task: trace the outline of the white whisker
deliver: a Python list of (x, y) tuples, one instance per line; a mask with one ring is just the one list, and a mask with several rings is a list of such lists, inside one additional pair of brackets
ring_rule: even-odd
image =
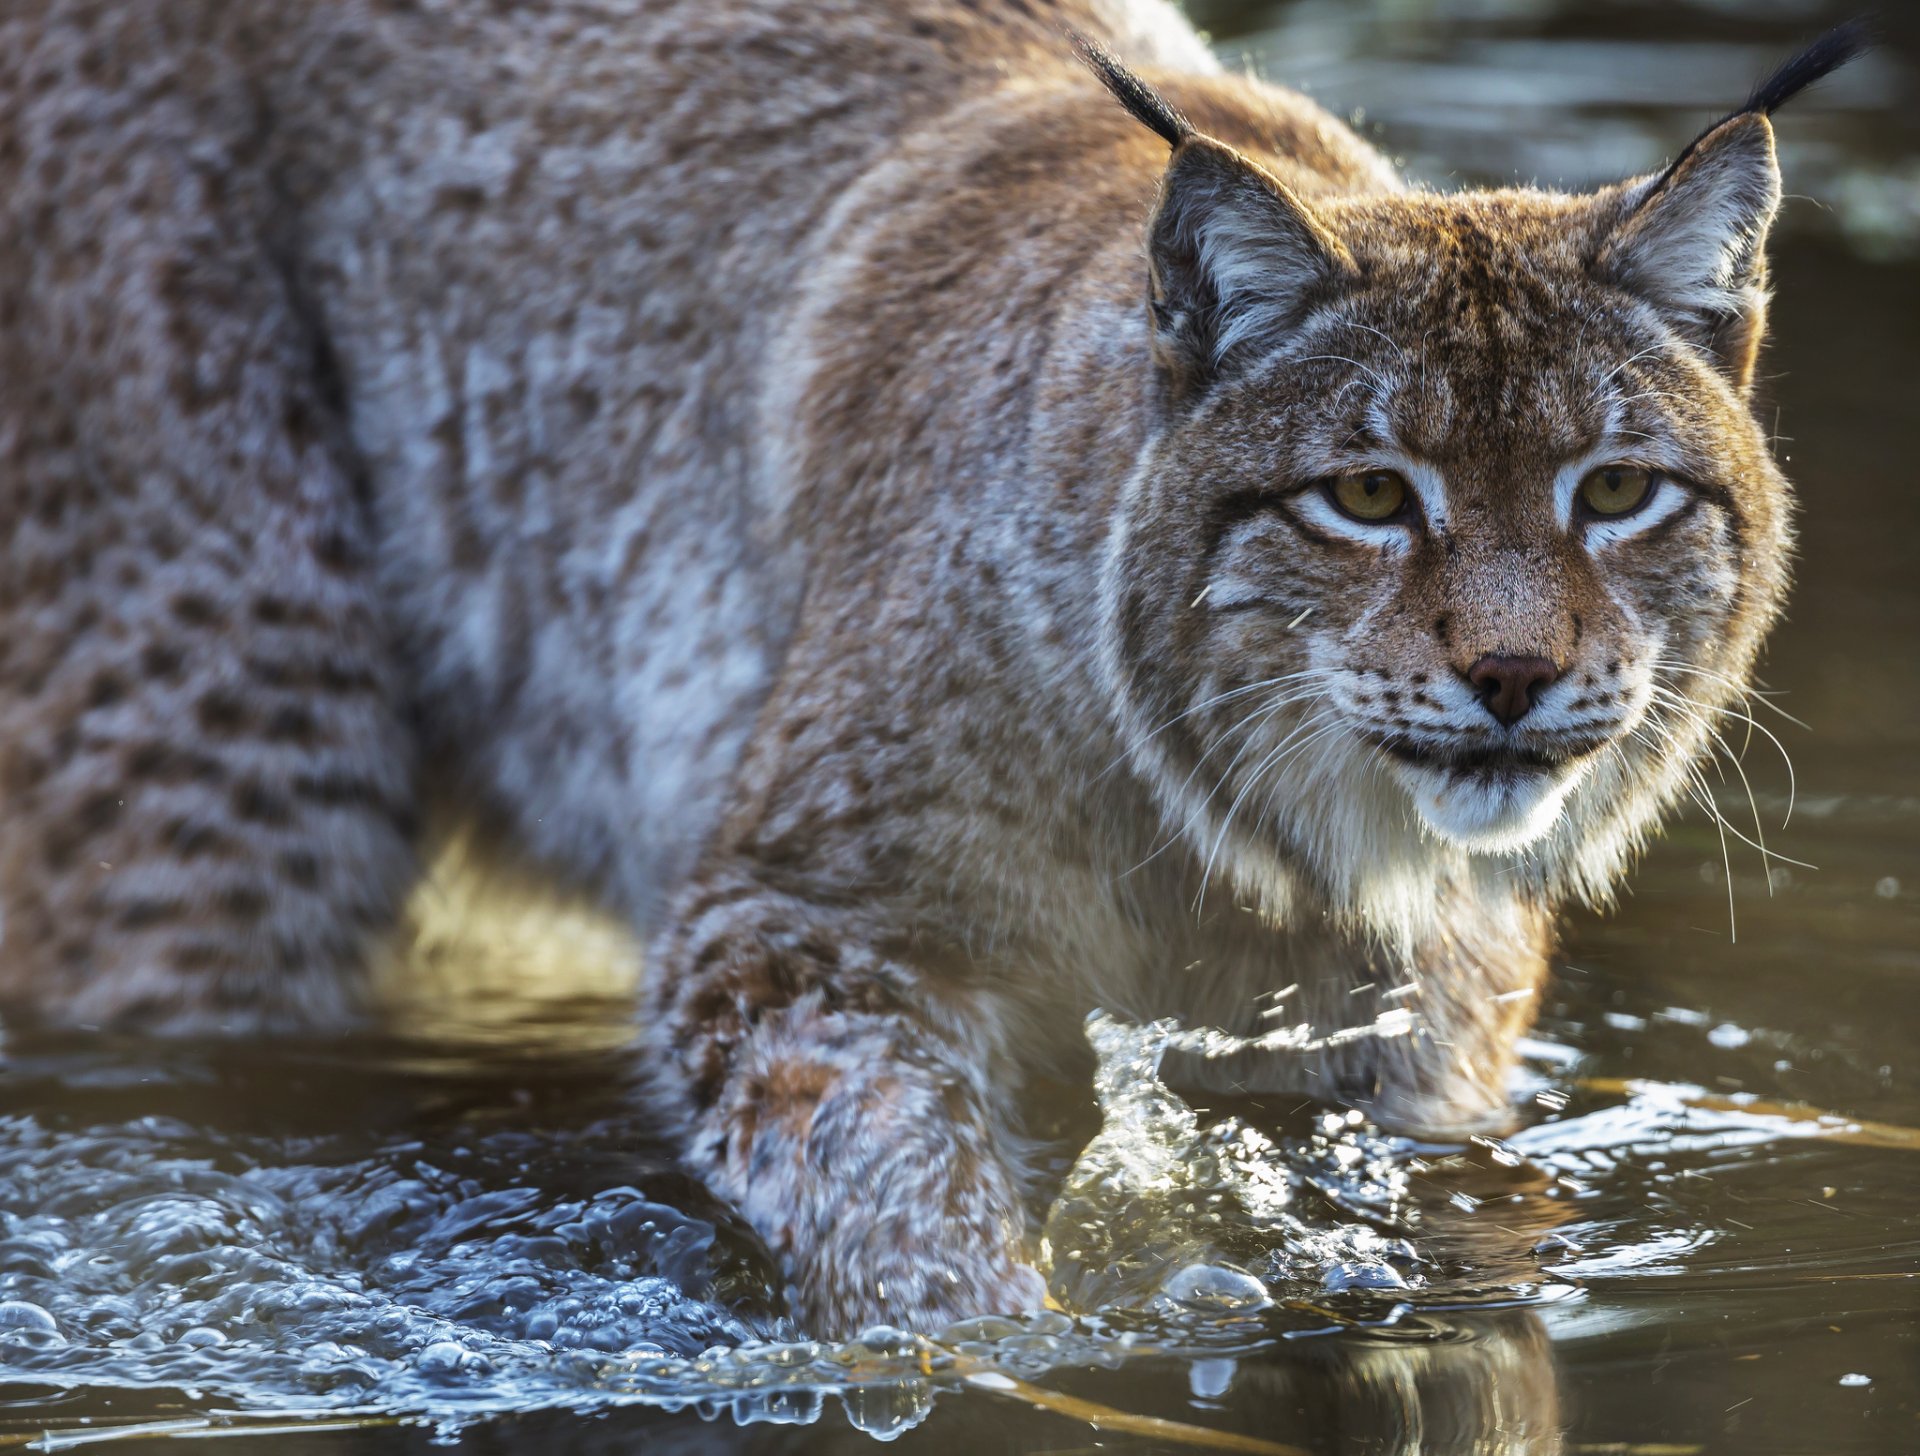
[[(1239, 807), (1268, 771), (1284, 760), (1282, 756), (1292, 743), (1294, 754), (1317, 739), (1342, 728), (1334, 709), (1325, 709), (1305, 720), (1277, 744), (1248, 775), (1246, 783), (1235, 797), (1221, 821), (1203, 868), (1194, 908), (1196, 915), (1203, 909), (1206, 889), (1211, 880), (1215, 864)], [(1337, 720), (1319, 727), (1298, 743), (1293, 742), (1302, 731), (1329, 718)]]

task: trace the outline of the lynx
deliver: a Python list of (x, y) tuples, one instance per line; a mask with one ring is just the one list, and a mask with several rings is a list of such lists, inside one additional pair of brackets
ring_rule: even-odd
[(11, 1022), (244, 1035), (346, 1029), (368, 1014), (364, 966), (410, 884), (423, 812), (452, 801), (555, 879), (620, 913), (647, 942), (641, 1053), (690, 1166), (739, 1206), (784, 1262), (797, 1318), (821, 1334), (1034, 1306), (1046, 1289), (1024, 1252), (1023, 1078), (1085, 1075), (1080, 1022), (1092, 1007), (1255, 1034), (1283, 1019), (1335, 1034), (1401, 1010), (1408, 1033), (1194, 1060), (1179, 1072), (1214, 1088), (1298, 1090), (1435, 1132), (1498, 1126), (1561, 904), (1604, 899), (1737, 700), (1786, 586), (1791, 506), (1751, 398), (1766, 301), (1765, 240), (1781, 196), (1768, 113), (1858, 49), (1851, 32), (1818, 43), (1659, 172), (1587, 193), (1422, 190), (1302, 96), (1223, 71), (1161, 0), (664, 0), (654, 4), (11, 0), (0, 20), (0, 988)]

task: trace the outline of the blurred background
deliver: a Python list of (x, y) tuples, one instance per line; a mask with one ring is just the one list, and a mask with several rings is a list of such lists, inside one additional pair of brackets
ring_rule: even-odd
[[(1774, 245), (1776, 300), (1762, 405), (1802, 501), (1799, 586), (1762, 672), (1770, 694), (1755, 731), (1713, 781), (1718, 810), (1797, 864), (1773, 863), (1691, 811), (1649, 856), (1616, 916), (1578, 916), (1530, 1060), (1529, 1127), (1506, 1146), (1455, 1151), (1274, 1129), (1305, 1240), (1374, 1222), (1404, 1228), (1426, 1262), (1417, 1292), (1331, 1264), (1272, 1275), (1276, 1301), (1256, 1317), (1207, 1301), (1116, 1303), (1088, 1323), (977, 1331), (980, 1350), (1073, 1399), (1327, 1456), (1456, 1452), (1889, 1456), (1920, 1451), (1920, 1142), (1920, 1008), (1920, 480), (1911, 433), (1920, 386), (1920, 6), (1887, 6), (1881, 50), (1798, 100), (1776, 120), (1789, 199)], [(702, 1351), (777, 1329), (764, 1254), (659, 1155), (622, 1095), (622, 954), (580, 927), (536, 940), (543, 961), (615, 969), (551, 982), (536, 1005), (505, 929), (483, 957), (432, 937), (391, 1042), (350, 1048), (8, 1047), (0, 1080), (0, 1442), (56, 1449), (157, 1422), (187, 1437), (240, 1423), (239, 1449), (315, 1451), (855, 1450), (880, 1433), (917, 1452), (1198, 1450), (1180, 1433), (1056, 1412), (961, 1379), (868, 1381), (891, 1356), (811, 1363), (806, 1393), (781, 1395), (793, 1367), (696, 1365)], [(1853, 10), (1802, 0), (1189, 0), (1189, 12), (1230, 62), (1311, 94), (1436, 188), (1526, 180), (1573, 189), (1657, 168), (1796, 46)], [(1120, 1201), (1103, 1258), (1140, 1260), (1231, 1239), (1178, 1200), (1146, 1204), (1107, 1167), (1069, 1185)], [(1412, 1202), (1384, 1219), (1354, 1178), (1312, 1181), (1331, 1149), (1341, 1166), (1415, 1168)], [(1836, 1137), (1773, 1110), (1789, 1103), (1887, 1124)], [(472, 927), (482, 903), (435, 895), (439, 922)]]

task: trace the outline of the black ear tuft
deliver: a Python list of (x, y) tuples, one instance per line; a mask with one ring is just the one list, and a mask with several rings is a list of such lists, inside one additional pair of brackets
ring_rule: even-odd
[(1753, 91), (1745, 105), (1713, 123), (1683, 149), (1660, 180), (1674, 176), (1706, 139), (1740, 116), (1769, 115), (1800, 92), (1871, 49), (1874, 40), (1868, 20), (1857, 17), (1830, 30), (1781, 65)]
[(1871, 49), (1874, 39), (1870, 25), (1865, 18), (1855, 18), (1828, 31), (1783, 64), (1755, 89), (1742, 110), (1769, 115), (1800, 92)]
[(1101, 45), (1077, 31), (1069, 31), (1068, 36), (1075, 50), (1107, 89), (1131, 115), (1176, 148), (1195, 134), (1193, 126), (1156, 92)]

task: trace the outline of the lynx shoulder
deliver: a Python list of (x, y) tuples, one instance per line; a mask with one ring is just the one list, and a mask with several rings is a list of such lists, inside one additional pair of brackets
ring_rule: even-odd
[(161, 7), (15, 0), (0, 18), (0, 991), (14, 1020), (245, 1033), (346, 1025), (365, 1014), (362, 965), (410, 884), (422, 807), (449, 796), (558, 879), (627, 917), (650, 945), (643, 1020), (650, 1070), (691, 1165), (740, 1206), (787, 1263), (797, 1311), (820, 1331), (1031, 1304), (1017, 1119), (1023, 1075), (1076, 1070), (1079, 1019), (1095, 1006), (1250, 1031), (1278, 987), (1324, 1032), (1371, 1021), (1391, 991), (1411, 1034), (1191, 1066), (1195, 1078), (1337, 1096), (1401, 1126), (1493, 1126), (1562, 902), (1604, 898), (1739, 696), (1786, 585), (1791, 508), (1750, 401), (1766, 306), (1765, 239), (1781, 195), (1767, 113), (1858, 48), (1846, 32), (1817, 45), (1660, 172), (1584, 194), (1409, 189), (1364, 142), (1297, 94), (1225, 73), (1160, 1), (678, 0), (642, 7), (178, 0)]

